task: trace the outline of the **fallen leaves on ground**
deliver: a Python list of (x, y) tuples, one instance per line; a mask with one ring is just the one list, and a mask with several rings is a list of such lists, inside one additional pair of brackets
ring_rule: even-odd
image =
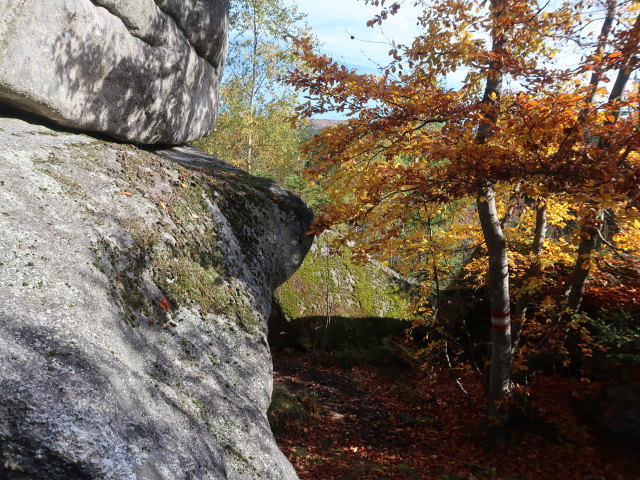
[(628, 480), (640, 478), (640, 467), (634, 460), (634, 452), (575, 416), (572, 407), (572, 397), (581, 385), (578, 380), (556, 377), (544, 377), (532, 391), (540, 393), (531, 400), (531, 409), (540, 414), (536, 421), (525, 422), (511, 430), (508, 444), (497, 450), (488, 432), (481, 427), (484, 416), (484, 397), (480, 379), (470, 374), (461, 379), (469, 394), (469, 399), (454, 385), (448, 372), (436, 369), (425, 372), (409, 372), (384, 375), (371, 366), (341, 368), (327, 356), (275, 353), (274, 358), (274, 377), (276, 383), (315, 399), (317, 407), (311, 420), (284, 430), (277, 437), (279, 446), (295, 467), (302, 480), (365, 479), (522, 480)]

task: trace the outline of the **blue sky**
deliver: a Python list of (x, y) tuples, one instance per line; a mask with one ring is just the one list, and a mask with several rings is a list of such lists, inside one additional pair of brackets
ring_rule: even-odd
[[(401, 9), (397, 15), (389, 17), (381, 26), (367, 27), (366, 22), (381, 10), (380, 8), (365, 4), (365, 0), (287, 0), (296, 5), (300, 11), (307, 14), (306, 21), (312, 28), (315, 35), (322, 44), (322, 51), (349, 67), (354, 68), (362, 73), (377, 73), (376, 63), (383, 66), (389, 62), (388, 54), (391, 38), (400, 43), (410, 43), (419, 31), (415, 21), (420, 12), (410, 0), (403, 0)], [(576, 55), (571, 48), (561, 50), (560, 62), (567, 66), (576, 66), (580, 60), (580, 55)], [(447, 87), (455, 88), (462, 85), (466, 72), (461, 69), (442, 80)], [(588, 27), (586, 31), (599, 31), (599, 22)], [(322, 118), (343, 118), (336, 114), (326, 114)]]
[[(378, 73), (377, 65), (386, 65), (389, 61), (388, 53), (392, 39), (399, 43), (409, 43), (417, 34), (416, 19), (419, 11), (407, 1), (398, 14), (387, 19), (381, 26), (367, 27), (367, 22), (381, 9), (365, 4), (364, 0), (289, 0), (307, 15), (307, 22), (312, 28), (314, 34), (322, 44), (322, 51), (342, 63), (363, 73)], [(319, 116), (319, 118), (335, 119), (344, 118), (343, 114), (329, 113)]]
[[(311, 25), (314, 33), (324, 45), (324, 51), (347, 65), (355, 68), (364, 73), (375, 72), (375, 62), (386, 64), (388, 60), (389, 43), (391, 39), (408, 44), (418, 32), (415, 19), (421, 11), (409, 0), (401, 0), (402, 7), (397, 15), (389, 17), (381, 26), (367, 27), (366, 22), (379, 12), (380, 8), (365, 4), (365, 0), (287, 0), (308, 15), (306, 21)], [(569, 48), (563, 55), (563, 63), (576, 64), (579, 58)], [(598, 32), (600, 27), (599, 22), (595, 22), (584, 31)], [(551, 0), (550, 7), (557, 6), (558, 0)], [(350, 39), (351, 35), (356, 36), (355, 40)], [(391, 4), (391, 0), (386, 3)]]
[[(391, 47), (391, 40), (408, 45), (419, 32), (419, 28), (416, 24), (416, 19), (421, 12), (412, 2), (405, 0), (398, 13), (384, 21), (381, 26), (367, 27), (367, 21), (380, 11), (380, 8), (365, 4), (365, 0), (288, 0), (296, 5), (300, 11), (307, 14), (307, 22), (312, 28), (314, 34), (322, 44), (322, 51), (342, 63), (363, 73), (378, 73), (377, 65), (386, 65), (389, 61), (388, 53)], [(461, 86), (466, 72), (459, 71), (443, 80), (445, 84), (452, 87)], [(344, 118), (343, 115), (333, 113), (319, 116), (321, 118)]]
[[(362, 0), (291, 0), (303, 12), (307, 14), (307, 21), (311, 26), (314, 33), (323, 45), (323, 51), (343, 63), (364, 73), (370, 73), (376, 70), (376, 63), (387, 64), (390, 39), (402, 42), (408, 42), (417, 34), (416, 23), (417, 10), (412, 5), (404, 5), (396, 16), (391, 17), (381, 26), (367, 27), (366, 24), (380, 9), (367, 4)], [(352, 34), (356, 39), (351, 39)]]

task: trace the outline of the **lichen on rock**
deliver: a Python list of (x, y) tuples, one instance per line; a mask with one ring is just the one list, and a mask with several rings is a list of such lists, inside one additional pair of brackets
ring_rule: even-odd
[(269, 341), (274, 348), (333, 349), (344, 349), (374, 346), (387, 336), (402, 336), (411, 323), (407, 321), (409, 308), (408, 284), (388, 268), (371, 260), (365, 263), (352, 260), (350, 248), (346, 248), (339, 252), (333, 251), (329, 247), (335, 238), (335, 232), (327, 231), (318, 237), (302, 264), (289, 280), (276, 290), (270, 324)]
[(297, 269), (312, 241), (306, 234), (312, 215), (298, 197), (271, 183), (254, 178), (194, 149), (184, 148), (152, 152), (52, 130), (13, 119), (0, 119), (0, 291), (3, 297), (0, 314), (0, 478), (31, 479), (206, 479), (235, 478), (296, 479), (294, 470), (275, 445), (265, 414), (270, 400), (272, 365), (266, 341), (266, 322), (273, 290)]
[(338, 252), (331, 252), (328, 246), (332, 238), (332, 232), (327, 232), (318, 238), (302, 265), (287, 283), (278, 288), (275, 296), (284, 314), (291, 318), (326, 316), (328, 302), (330, 315), (334, 316), (358, 318), (390, 318), (401, 319), (407, 315), (408, 299), (397, 279), (393, 278), (379, 265), (372, 262), (363, 264), (351, 261), (349, 249)]

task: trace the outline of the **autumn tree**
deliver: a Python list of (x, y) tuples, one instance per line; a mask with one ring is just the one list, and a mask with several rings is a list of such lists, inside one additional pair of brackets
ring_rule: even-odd
[[(557, 282), (555, 265), (576, 258), (574, 272), (570, 277), (568, 298), (557, 302), (565, 306), (562, 325), (569, 325), (578, 306), (574, 299), (583, 287), (592, 259), (602, 209), (615, 210), (626, 230), (633, 230), (638, 214), (638, 174), (638, 88), (623, 96), (630, 73), (638, 66), (637, 2), (566, 1), (562, 3), (510, 0), (425, 0), (412, 2), (423, 8), (417, 20), (422, 30), (410, 45), (390, 45), (391, 62), (377, 75), (362, 75), (317, 52), (311, 39), (297, 38), (299, 53), (310, 69), (290, 71), (287, 82), (307, 92), (309, 100), (297, 109), (302, 117), (330, 111), (344, 112), (351, 120), (317, 135), (307, 148), (318, 155), (318, 164), (312, 173), (331, 193), (334, 203), (317, 223), (318, 230), (341, 222), (351, 226), (344, 241), (354, 241), (365, 255), (392, 262), (404, 274), (419, 273), (424, 280), (417, 312), (434, 316), (433, 288), (451, 266), (446, 260), (462, 250), (486, 252), (486, 264), (469, 255), (470, 263), (485, 273), (490, 293), (492, 345), (488, 390), (489, 418), (501, 427), (506, 419), (505, 398), (509, 391), (512, 359), (529, 303), (541, 285)], [(575, 218), (583, 218), (579, 236), (590, 244), (577, 249), (564, 239), (547, 239), (547, 225), (563, 225)], [(367, 0), (383, 9), (369, 23), (379, 24), (399, 10), (401, 4)], [(444, 88), (443, 79), (460, 69), (467, 74), (460, 88)], [(578, 67), (563, 65), (562, 59), (569, 45), (581, 53)], [(518, 199), (533, 205), (533, 218), (512, 204)], [(528, 235), (531, 247), (514, 248), (523, 240), (508, 233)], [(590, 33), (589, 24), (601, 24), (601, 33)], [(612, 88), (606, 83), (614, 72), (620, 72)], [(624, 250), (624, 255), (637, 256), (638, 246)], [(513, 285), (518, 285), (519, 299), (512, 299)], [(511, 313), (512, 302), (516, 305), (515, 319)], [(564, 330), (553, 321), (555, 332)]]
[(201, 148), (251, 172), (267, 174), (281, 181), (294, 170), (301, 170), (305, 162), (300, 153), (300, 144), (308, 138), (308, 127), (303, 125), (298, 128), (292, 127), (289, 120), (297, 103), (297, 94), (278, 80), (286, 70), (300, 64), (292, 48), (283, 39), (285, 34), (300, 35), (306, 31), (304, 16), (295, 7), (282, 0), (236, 0), (231, 2), (230, 21), (230, 46), (225, 75), (220, 92), (221, 98), (219, 115), (213, 135), (196, 143)]

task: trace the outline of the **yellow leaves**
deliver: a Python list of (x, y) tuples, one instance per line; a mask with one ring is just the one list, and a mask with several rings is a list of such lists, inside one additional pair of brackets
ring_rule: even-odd
[(627, 157), (627, 161), (632, 165), (637, 167), (640, 166), (640, 153), (636, 151), (633, 151), (629, 153)]
[(568, 222), (575, 221), (577, 218), (574, 205), (566, 199), (561, 196), (555, 195), (557, 196), (550, 197), (547, 207), (547, 220), (550, 225), (563, 229), (566, 227)]
[(556, 300), (553, 298), (549, 297), (545, 297), (542, 301), (540, 307), (541, 305), (541, 309), (544, 313), (546, 311), (553, 311), (556, 305)]
[(630, 210), (632, 215), (628, 217), (620, 215), (616, 218), (617, 231), (611, 239), (611, 243), (623, 253), (630, 255), (640, 256), (640, 227), (640, 219), (634, 216), (638, 214), (637, 210)]

